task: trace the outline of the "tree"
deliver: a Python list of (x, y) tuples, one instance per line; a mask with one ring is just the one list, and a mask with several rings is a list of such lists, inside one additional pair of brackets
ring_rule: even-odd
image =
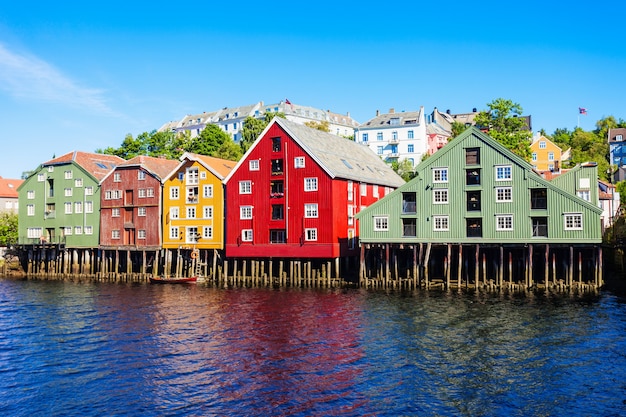
[(328, 121), (307, 121), (309, 122), (305, 122), (305, 125), (311, 128), (319, 130), (325, 132), (330, 132), (330, 126)]
[(451, 140), (455, 138), (466, 130), (467, 128), (464, 124), (456, 121), (453, 121), (451, 125), (451, 131), (452, 135), (450, 139)]
[(510, 150), (529, 161), (531, 156), (530, 141), (532, 134), (527, 128), (525, 119), (521, 117), (523, 109), (520, 105), (510, 100), (499, 98), (488, 104), (489, 110), (484, 110), (478, 113), (474, 120), (477, 127), (487, 131), (489, 135), (498, 141)]
[(238, 161), (242, 156), (242, 150), (240, 146), (236, 144), (230, 136), (224, 141), (213, 156), (224, 159), (234, 161)]
[(245, 153), (271, 121), (275, 117), (286, 118), (284, 113), (280, 112), (266, 112), (263, 119), (259, 119), (249, 116), (244, 120), (241, 132), (242, 136), (240, 140), (240, 144), (243, 153)]
[(409, 159), (404, 159), (400, 161), (394, 160), (391, 164), (391, 168), (401, 177), (407, 182), (415, 177), (415, 173), (413, 164)]
[(110, 147), (103, 149), (97, 149), (96, 153), (115, 155), (127, 160), (140, 155), (152, 156), (155, 157), (164, 156), (168, 158), (175, 159), (179, 157), (189, 140), (190, 132), (181, 133), (152, 131), (139, 134), (135, 139), (131, 134), (127, 134), (124, 140), (118, 149)]
[(5, 247), (9, 245), (18, 241), (18, 215), (13, 213), (8, 212), (4, 212), (0, 214), (0, 245)]
[(225, 132), (218, 126), (214, 124), (207, 124), (205, 128), (201, 131), (199, 135), (191, 139), (188, 145), (183, 148), (185, 151), (203, 155), (215, 156), (222, 145), (228, 140), (232, 140), (229, 134)]

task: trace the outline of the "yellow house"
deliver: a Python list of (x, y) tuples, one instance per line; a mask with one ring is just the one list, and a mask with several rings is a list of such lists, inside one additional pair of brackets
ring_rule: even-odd
[(199, 249), (224, 249), (224, 201), (225, 195), (222, 181), (234, 167), (236, 162), (208, 156), (190, 153), (185, 153), (180, 158), (181, 162), (174, 171), (163, 180), (163, 248), (170, 249), (192, 250), (196, 256)]
[(561, 170), (562, 151), (560, 147), (542, 135), (535, 135), (530, 146), (532, 154), (532, 164), (537, 171), (550, 171), (555, 172)]

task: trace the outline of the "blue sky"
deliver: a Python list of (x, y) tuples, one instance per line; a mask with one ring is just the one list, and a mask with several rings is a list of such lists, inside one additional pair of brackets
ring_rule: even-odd
[[(533, 119), (533, 130), (545, 129), (550, 134), (557, 128), (593, 130), (597, 120), (610, 115), (626, 120), (626, 36), (615, 18), (626, 13), (626, 5), (571, 1), (562, 6), (533, 0), (508, 5), (504, 2), (396, 2), (231, 2), (122, 2), (113, 0), (105, 2), (4, 2), (0, 7), (0, 137), (0, 177), (17, 178), (47, 160), (74, 150), (88, 151), (120, 145), (127, 134), (137, 135), (187, 115), (263, 101), (270, 104), (288, 98), (291, 102), (348, 114), (361, 124), (380, 112), (439, 108), (457, 113), (486, 109), (488, 103), (499, 97), (518, 102)], [(579, 117), (578, 107), (586, 107), (589, 114)]]

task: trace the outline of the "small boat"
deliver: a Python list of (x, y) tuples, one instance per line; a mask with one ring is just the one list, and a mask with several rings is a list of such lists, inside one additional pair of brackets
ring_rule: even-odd
[(150, 278), (150, 282), (156, 284), (175, 284), (192, 283), (196, 283), (198, 276), (186, 277), (166, 277), (162, 276), (158, 277), (154, 276)]

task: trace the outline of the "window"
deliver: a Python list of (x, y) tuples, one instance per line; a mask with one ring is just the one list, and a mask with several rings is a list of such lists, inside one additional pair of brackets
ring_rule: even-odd
[(543, 188), (537, 189), (530, 189), (531, 203), (531, 209), (535, 210), (538, 209), (547, 209), (547, 189)]
[(203, 228), (203, 232), (202, 237), (205, 239), (212, 239), (213, 237), (213, 230), (212, 226), (204, 226)]
[(29, 199), (30, 200), (35, 198), (35, 191), (31, 190), (27, 191), (27, 199)]
[(317, 178), (305, 178), (304, 181), (304, 190), (307, 191), (317, 191), (318, 187)]
[(446, 189), (437, 189), (433, 190), (433, 204), (448, 204), (448, 190)]
[(146, 189), (147, 195), (147, 197), (154, 197), (154, 189), (152, 188), (148, 188)]
[(89, 187), (85, 187), (85, 195), (93, 195), (93, 187), (91, 186), (87, 186)]
[(412, 144), (408, 144), (407, 149), (408, 153), (413, 153), (414, 151), (414, 145)]
[(305, 230), (305, 240), (308, 241), (317, 241), (317, 229), (315, 228), (308, 228), (306, 229)]
[(367, 184), (363, 183), (361, 183), (360, 186), (360, 195), (363, 196), (367, 196)]
[(61, 228), (63, 236), (71, 236), (72, 234), (72, 227), (70, 226), (65, 226)]
[(482, 218), (467, 218), (466, 221), (466, 226), (467, 230), (466, 231), (467, 237), (475, 238), (474, 237), (478, 238), (482, 237)]
[(260, 169), (259, 166), (259, 160), (250, 160), (249, 163), (249, 170), (252, 171), (257, 171)]
[(170, 229), (170, 235), (169, 233), (170, 239), (178, 239), (179, 237), (179, 228), (177, 227), (171, 226)]
[(403, 231), (403, 237), (415, 237), (417, 236), (416, 231), (417, 226), (416, 225), (416, 219), (414, 218), (404, 218), (402, 219)]
[(272, 167), (272, 175), (279, 175), (283, 173), (283, 160), (281, 159), (275, 159), (271, 161)]
[(466, 170), (466, 185), (480, 185), (480, 169), (468, 169), (470, 170)]
[(590, 189), (590, 179), (588, 178), (580, 178), (579, 181), (579, 187), (577, 188), (584, 189)]
[(64, 178), (67, 179), (72, 179), (73, 175), (73, 172), (71, 171), (64, 171)]
[(372, 185), (372, 196), (378, 199), (379, 197), (379, 190), (378, 185)]
[(272, 220), (283, 220), (284, 218), (284, 205), (280, 204), (281, 205), (272, 205)]
[(374, 225), (374, 231), (388, 231), (388, 217), (386, 216), (375, 216), (373, 217)]
[(200, 174), (200, 179), (204, 180), (205, 179), (207, 178), (207, 172), (205, 171), (201, 171)]
[(239, 184), (239, 193), (242, 194), (251, 194), (251, 181), (247, 180), (248, 181), (240, 181)]
[(532, 161), (537, 161), (537, 154), (538, 153), (534, 152), (532, 154)]
[(75, 202), (74, 205), (74, 212), (77, 213), (82, 213), (83, 211), (83, 209), (82, 202)]
[(383, 153), (384, 147), (382, 146), (377, 146), (377, 153), (378, 155), (382, 155)]
[(496, 190), (496, 202), (511, 202), (512, 200), (512, 187), (496, 187), (495, 192)]
[(74, 230), (74, 234), (77, 235), (81, 235), (82, 233), (82, 227), (80, 226), (75, 226)]
[(353, 201), (354, 190), (353, 189), (353, 183), (352, 181), (348, 181), (347, 186), (347, 201)]
[(141, 170), (139, 170), (138, 173), (138, 180), (144, 180), (146, 179), (146, 175), (145, 171)]
[(196, 208), (191, 206), (186, 208), (186, 218), (189, 219), (195, 219), (196, 217)]
[(38, 182), (42, 182), (45, 181), (45, 174), (43, 173), (39, 173), (37, 178)]
[(284, 197), (284, 184), (282, 180), (277, 180), (279, 181), (271, 181), (270, 184), (270, 197), (273, 198), (279, 198)]
[(304, 217), (307, 218), (317, 218), (318, 216), (318, 204), (316, 203), (308, 203), (310, 204), (305, 204), (305, 213)]
[(186, 227), (186, 243), (197, 243), (198, 241), (198, 228), (194, 226), (190, 227)]
[(496, 181), (500, 181), (511, 180), (512, 178), (512, 170), (511, 166), (497, 166), (495, 167), (496, 171)]
[[(414, 139), (414, 132), (413, 130), (409, 130), (407, 133), (407, 138), (410, 139)], [(412, 152), (411, 150), (410, 152)]]
[(72, 188), (65, 188), (64, 191), (64, 196), (67, 197), (71, 197), (73, 193), (72, 190)]
[(93, 201), (85, 201), (85, 213), (93, 213)]
[(368, 133), (363, 133), (362, 137), (362, 141), (364, 142), (368, 142)]
[(286, 243), (286, 235), (285, 230), (279, 229), (275, 229), (277, 230), (270, 230), (270, 243)]
[(392, 131), (392, 141), (397, 141), (398, 139), (398, 135), (397, 131)]
[(546, 142), (544, 141), (540, 141), (539, 144), (539, 148), (542, 149), (546, 149)]
[(170, 219), (178, 219), (179, 217), (179, 207), (171, 207), (170, 210)]
[(349, 204), (347, 208), (348, 214), (348, 225), (352, 225), (354, 224), (355, 208), (353, 205)]
[(280, 152), (281, 148), (281, 141), (280, 137), (276, 137), (272, 138), (272, 151), (275, 152)]
[(241, 240), (244, 242), (252, 242), (253, 240), (253, 230), (251, 229), (243, 229), (242, 232), (241, 236)]
[(437, 216), (433, 216), (433, 230), (436, 231), (448, 231), (449, 229), (449, 218), (446, 214), (445, 216), (441, 215), (435, 215)]
[(71, 202), (67, 202), (64, 204), (65, 210), (65, 214), (72, 214), (72, 204)]
[(447, 183), (448, 181), (448, 168), (434, 168), (433, 171), (433, 181), (436, 183)]
[(496, 230), (499, 231), (509, 231), (513, 230), (513, 215), (496, 215)]
[(412, 213), (416, 213), (416, 198), (417, 194), (414, 192), (403, 192), (402, 195), (402, 214)]
[(481, 209), (481, 192), (479, 191), (470, 191), (468, 192), (467, 193), (467, 211), (480, 211)]
[(548, 160), (550, 161), (554, 161), (554, 152), (549, 152), (548, 155)]
[(120, 230), (116, 229), (114, 230), (112, 230), (112, 234), (111, 235), (112, 239), (120, 239)]
[(479, 165), (480, 163), (480, 148), (467, 148), (465, 151), (466, 165)]
[(139, 207), (138, 210), (138, 216), (141, 217), (145, 217), (147, 215), (147, 211), (146, 207)]
[(208, 219), (212, 219), (213, 217), (213, 206), (204, 206), (203, 209), (203, 218)]
[(34, 216), (35, 214), (35, 206), (32, 204), (28, 204), (27, 207), (27, 216)]
[(145, 198), (146, 196), (146, 189), (140, 188), (138, 191), (138, 197), (141, 198)]
[(170, 199), (177, 200), (179, 199), (179, 195), (180, 195), (179, 191), (179, 187), (170, 187)]
[(618, 134), (617, 136), (616, 134), (615, 140), (617, 141), (621, 141), (623, 140), (623, 136), (622, 134)]
[(582, 214), (578, 213), (566, 213), (564, 217), (564, 224), (565, 230), (583, 230), (582, 218)]
[(382, 132), (378, 132), (377, 135), (377, 139), (378, 141), (382, 141), (383, 139), (383, 134)]
[(27, 231), (27, 237), (30, 238), (40, 238), (42, 235), (42, 228), (28, 228)]
[(294, 168), (305, 168), (305, 158), (303, 157), (298, 157), (294, 158)]
[(252, 211), (253, 207), (251, 206), (241, 206), (240, 209), (240, 219), (252, 219)]
[(203, 188), (203, 198), (212, 198), (213, 196), (213, 185), (204, 185)]
[(590, 201), (590, 191), (588, 190), (578, 190), (577, 192), (577, 196), (582, 199), (586, 201)]
[(120, 208), (113, 208), (111, 214), (112, 217), (120, 217)]
[(188, 168), (186, 172), (186, 185), (197, 185), (199, 182), (199, 175), (198, 168), (194, 167), (192, 168)]
[(115, 172), (114, 175), (114, 182), (121, 182), (121, 173), (117, 172)]
[(76, 188), (80, 188), (83, 187), (83, 182), (82, 178), (77, 178), (79, 179), (75, 179), (74, 184), (74, 185)]
[(91, 226), (85, 226), (84, 229), (84, 233), (87, 235), (92, 235), (93, 233), (93, 227)]
[(146, 230), (144, 229), (139, 229), (137, 234), (137, 238), (140, 239), (145, 240), (146, 238)]
[(546, 217), (532, 217), (532, 237), (548, 237), (548, 223)]

